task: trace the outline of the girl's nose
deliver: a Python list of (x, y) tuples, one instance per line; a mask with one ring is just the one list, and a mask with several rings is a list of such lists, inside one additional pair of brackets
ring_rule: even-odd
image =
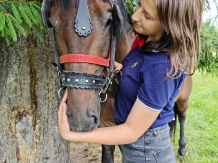
[(138, 5), (136, 8), (134, 13), (131, 18), (132, 18), (132, 20), (136, 22), (140, 21), (140, 15), (142, 8)]

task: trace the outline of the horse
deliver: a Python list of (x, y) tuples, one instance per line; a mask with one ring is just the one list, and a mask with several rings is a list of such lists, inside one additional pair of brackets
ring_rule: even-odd
[[(43, 0), (41, 12), (44, 24), (48, 27), (53, 28), (54, 34), (54, 40), (55, 64), (60, 80), (60, 89), (58, 93), (65, 88), (68, 90), (67, 111), (68, 120), (71, 130), (75, 131), (84, 132), (90, 131), (97, 127), (105, 127), (115, 125), (113, 117), (113, 113), (114, 93), (110, 92), (107, 93), (108, 85), (112, 83), (113, 86), (117, 86), (117, 82), (113, 78), (114, 59), (119, 63), (127, 55), (136, 36), (134, 32), (123, 0)], [(179, 145), (179, 150), (181, 154), (185, 154), (185, 141), (183, 131), (185, 116), (185, 112), (187, 108), (187, 101), (191, 91), (190, 78), (186, 78), (178, 96), (176, 102), (178, 107), (180, 124), (181, 130)], [(102, 145), (102, 163), (114, 163), (113, 155), (115, 146), (108, 146)], [(103, 76), (105, 67), (109, 67), (109, 72), (106, 77)], [(100, 101), (106, 101), (103, 103)]]
[(178, 151), (178, 156), (182, 158), (182, 157), (186, 156), (187, 152), (186, 150), (186, 146), (185, 133), (184, 134), (185, 129), (183, 128), (185, 128), (186, 112), (188, 108), (188, 100), (190, 96), (192, 88), (192, 77), (189, 75), (187, 75), (180, 89), (179, 94), (175, 97), (174, 102), (175, 100), (174, 108), (173, 108), (175, 115), (174, 114), (175, 119), (169, 123), (170, 128), (170, 132), (171, 138), (175, 138), (176, 125), (177, 119), (178, 118), (180, 126), (180, 133), (178, 142), (179, 146)]

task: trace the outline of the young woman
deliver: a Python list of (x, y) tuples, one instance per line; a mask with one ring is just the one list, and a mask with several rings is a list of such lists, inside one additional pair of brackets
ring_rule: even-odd
[[(200, 48), (200, 38), (199, 33), (204, 0), (140, 0), (135, 12), (132, 16), (135, 31), (143, 41), (143, 45), (134, 47), (126, 57), (122, 60), (122, 75), (119, 80), (119, 88), (116, 97), (114, 107), (114, 115), (117, 126), (104, 128), (97, 128), (92, 131), (83, 133), (70, 131), (66, 114), (66, 107), (67, 91), (60, 105), (58, 116), (59, 118), (59, 129), (63, 138), (70, 141), (94, 143), (109, 145), (114, 145), (118, 144), (122, 153), (123, 163), (167, 162), (168, 163), (175, 163), (175, 158), (169, 134), (169, 129), (168, 124), (173, 118), (174, 114), (172, 109), (174, 104), (174, 99), (176, 96), (188, 70), (190, 71), (196, 69), (197, 59), (197, 54)], [(116, 64), (117, 68), (121, 65)]]

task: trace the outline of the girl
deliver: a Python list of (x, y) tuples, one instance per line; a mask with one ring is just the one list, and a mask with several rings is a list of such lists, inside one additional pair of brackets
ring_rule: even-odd
[(59, 129), (63, 138), (69, 141), (96, 143), (108, 145), (114, 145), (118, 144), (122, 153), (123, 163), (135, 163), (160, 162), (175, 163), (175, 157), (169, 134), (168, 122), (172, 121), (174, 114), (172, 109), (174, 104), (174, 99), (178, 93), (181, 85), (185, 77), (187, 70), (191, 71), (196, 68), (197, 60), (197, 54), (200, 48), (200, 40), (199, 33), (204, 0), (140, 0), (135, 12), (132, 16), (135, 31), (139, 36), (138, 40), (143, 40), (142, 45), (138, 46), (136, 41), (134, 44), (135, 46), (130, 52), (122, 61), (123, 69), (119, 81), (119, 88), (116, 97), (114, 107), (114, 115), (117, 126), (104, 128), (97, 128), (92, 131), (83, 133), (70, 131), (69, 125), (67, 121), (66, 110), (67, 91), (60, 105), (58, 116), (59, 118)]

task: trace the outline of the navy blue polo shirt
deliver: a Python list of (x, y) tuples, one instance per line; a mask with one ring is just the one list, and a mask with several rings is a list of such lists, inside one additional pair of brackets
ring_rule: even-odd
[(168, 56), (163, 52), (156, 52), (154, 51), (150, 52), (146, 52), (142, 50), (137, 46), (122, 60), (123, 67), (119, 76), (119, 85), (117, 93), (115, 98), (114, 109), (114, 115), (116, 124), (121, 124), (125, 122), (137, 98), (143, 104), (150, 109), (155, 110), (161, 111), (159, 115), (150, 128), (152, 128), (164, 125), (173, 120), (174, 114), (172, 109), (174, 105), (174, 99), (178, 93), (181, 85), (184, 80), (185, 74), (175, 79), (166, 78), (166, 73), (170, 68), (170, 62)]

